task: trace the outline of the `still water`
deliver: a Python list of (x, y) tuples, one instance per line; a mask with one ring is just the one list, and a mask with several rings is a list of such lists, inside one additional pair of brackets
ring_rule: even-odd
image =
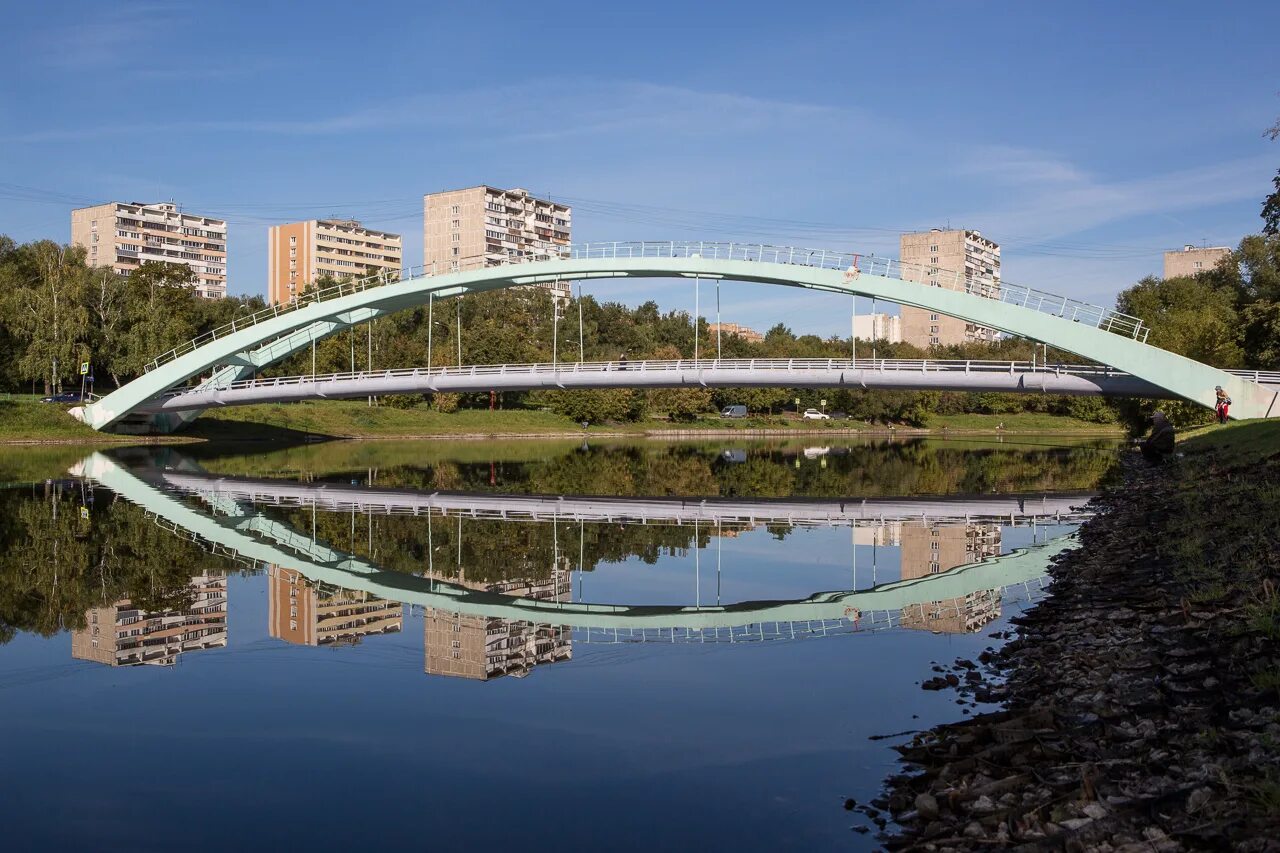
[(340, 443), (261, 451), (210, 446), (81, 452), (65, 449), (0, 455), (0, 722), (8, 783), (0, 804), (6, 850), (91, 845), (96, 849), (348, 848), (390, 844), (458, 848), (665, 849), (810, 845), (862, 849), (873, 845), (841, 802), (871, 800), (896, 764), (885, 735), (961, 717), (954, 695), (920, 690), (933, 662), (976, 657), (1045, 586), (1044, 561), (1062, 547), (1115, 458), (1114, 445), (1044, 437), (1025, 443), (911, 441), (833, 445), (520, 442)]

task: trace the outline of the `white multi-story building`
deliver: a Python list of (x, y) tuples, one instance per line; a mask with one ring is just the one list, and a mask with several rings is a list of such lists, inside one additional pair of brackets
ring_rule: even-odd
[(72, 244), (86, 248), (88, 265), (96, 267), (110, 267), (125, 277), (147, 260), (188, 266), (196, 277), (192, 286), (205, 299), (226, 297), (227, 227), (225, 220), (181, 211), (173, 203), (110, 203), (73, 210), (71, 216)]
[(868, 341), (883, 341), (889, 343), (899, 343), (902, 339), (901, 317), (882, 313), (875, 313), (867, 315), (859, 315), (854, 318), (854, 334), (857, 339)]

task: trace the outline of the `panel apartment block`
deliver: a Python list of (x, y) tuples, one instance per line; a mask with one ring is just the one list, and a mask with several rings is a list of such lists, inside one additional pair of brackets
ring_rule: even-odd
[[(1000, 283), (1000, 246), (977, 231), (933, 229), (927, 232), (905, 234), (900, 237), (900, 258), (905, 279), (938, 286), (950, 286), (957, 272), (964, 276), (973, 292), (987, 296), (998, 296)], [(974, 342), (993, 342), (996, 338), (996, 331), (955, 318), (904, 305), (901, 309), (901, 333), (903, 341), (924, 348)]]
[[(935, 525), (919, 523), (903, 523), (901, 530), (901, 580), (916, 579), (944, 572), (959, 566), (984, 560), (999, 555), (1001, 551), (1001, 527), (997, 524), (967, 524)], [(942, 633), (972, 633), (999, 617), (1001, 598), (999, 589), (977, 590), (965, 596), (910, 605), (902, 610), (900, 623), (902, 627)]]
[(73, 210), (71, 214), (71, 242), (86, 249), (88, 265), (95, 267), (109, 267), (125, 277), (147, 260), (187, 265), (195, 275), (194, 289), (204, 298), (221, 298), (226, 296), (227, 228), (225, 220), (182, 211), (172, 203), (110, 203)]
[(289, 303), (320, 277), (328, 277), (339, 280), (382, 272), (398, 274), (403, 264), (402, 236), (364, 227), (358, 220), (314, 220), (271, 226), (268, 235), (268, 303)]
[(296, 571), (273, 565), (268, 570), (268, 636), (294, 644), (316, 646), (339, 645), (354, 645), (366, 636), (400, 632), (403, 621), (403, 604), (383, 599), (365, 592), (327, 586), (322, 589)]
[(1191, 245), (1186, 245), (1180, 250), (1164, 252), (1163, 275), (1165, 279), (1177, 277), (1192, 277), (1202, 272), (1212, 270), (1224, 258), (1233, 253), (1229, 247), (1212, 247), (1198, 248)]
[[(424, 195), (424, 262), (427, 270), (446, 271), (491, 266), (514, 261), (564, 256), (570, 244), (572, 211), (569, 206), (534, 197), (523, 189), (502, 190), (487, 185)], [(560, 306), (570, 297), (570, 282), (554, 282), (537, 286), (550, 290)]]
[[(572, 657), (572, 627), (476, 615), (467, 615), (435, 608), (427, 608), (424, 615), (425, 672), (429, 674), (485, 681), (505, 676), (524, 677), (536, 667), (568, 660)], [(512, 579), (496, 582), (472, 581), (462, 577), (447, 577), (450, 583), (507, 596), (556, 601), (571, 599), (571, 574), (566, 561), (547, 579)]]
[(190, 605), (182, 610), (147, 611), (138, 607), (129, 599), (122, 599), (109, 606), (90, 609), (86, 614), (86, 627), (72, 632), (72, 657), (78, 659), (92, 661), (111, 666), (174, 665), (181, 654), (192, 651), (227, 646), (227, 578), (222, 574), (206, 573), (190, 578)]

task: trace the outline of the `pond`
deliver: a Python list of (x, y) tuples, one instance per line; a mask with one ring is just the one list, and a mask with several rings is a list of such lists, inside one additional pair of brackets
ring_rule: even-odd
[(921, 691), (933, 663), (978, 656), (1023, 608), (1046, 593), (1045, 563), (1065, 546), (1115, 459), (1115, 443), (1040, 437), (1028, 441), (656, 442), (360, 442), (259, 449), (211, 445), (1, 454), (0, 717), (11, 784), (0, 806), (10, 850), (90, 844), (99, 849), (334, 848), (383, 844), (637, 849), (785, 845), (872, 848), (875, 837), (850, 831), (862, 819), (841, 807), (846, 797), (869, 801), (897, 766), (888, 735), (962, 717), (954, 693)]

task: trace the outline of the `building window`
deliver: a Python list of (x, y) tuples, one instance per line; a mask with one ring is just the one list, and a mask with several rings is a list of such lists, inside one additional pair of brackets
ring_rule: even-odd
[(457, 247), (453, 247), (452, 250), (452, 254), (454, 257), (458, 257), (460, 253), (460, 249)]
[(930, 315), (930, 320), (931, 322), (935, 322), (939, 320), (939, 315), (935, 313), (931, 314)]
[(930, 248), (930, 252), (938, 252), (939, 250), (938, 246), (936, 245), (931, 245)]
[(453, 235), (452, 233), (452, 242), (460, 242), (460, 236), (462, 236), (458, 233), (454, 233)]
[(459, 205), (453, 205), (450, 212), (454, 215), (458, 215), (460, 213), (460, 209)]

